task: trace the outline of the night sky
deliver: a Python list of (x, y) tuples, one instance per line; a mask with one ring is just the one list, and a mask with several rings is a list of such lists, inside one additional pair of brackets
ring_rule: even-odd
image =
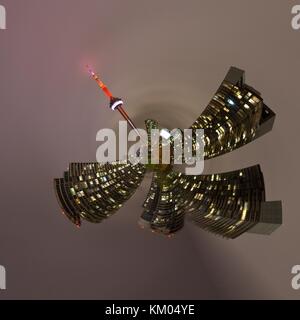
[[(0, 291), (0, 299), (66, 299), (251, 299), (300, 298), (300, 292), (291, 288), (291, 267), (300, 263), (299, 246), (299, 180), (300, 60), (300, 32), (291, 28), (291, 9), (296, 1), (220, 0), (187, 1), (95, 0), (0, 0), (7, 10), (7, 30), (0, 30), (0, 137), (1, 141), (0, 226), (0, 265), (5, 266), (7, 273), (7, 291)], [(96, 134), (100, 128), (117, 128), (120, 115), (109, 110), (106, 99), (89, 78), (83, 66), (87, 63), (91, 64), (115, 94), (124, 99), (126, 109), (138, 126), (142, 127), (145, 119), (154, 118), (163, 126), (171, 128), (188, 128), (201, 113), (222, 81), (231, 65), (246, 70), (246, 82), (261, 92), (265, 102), (277, 115), (272, 132), (232, 153), (205, 162), (205, 173), (214, 173), (235, 170), (260, 163), (264, 175), (267, 201), (283, 200), (283, 225), (270, 236), (246, 234), (235, 240), (225, 240), (188, 223), (172, 240), (141, 229), (137, 224), (151, 180), (149, 174), (134, 195), (119, 212), (103, 223), (96, 225), (85, 222), (79, 230), (62, 215), (53, 190), (53, 178), (60, 177), (70, 162), (95, 161), (97, 145)]]

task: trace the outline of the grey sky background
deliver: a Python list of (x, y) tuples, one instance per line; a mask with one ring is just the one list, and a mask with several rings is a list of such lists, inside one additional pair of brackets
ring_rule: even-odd
[[(76, 299), (233, 299), (259, 299), (300, 298), (300, 292), (291, 288), (291, 267), (300, 263), (299, 246), (299, 120), (300, 32), (291, 28), (291, 8), (298, 1), (266, 0), (141, 1), (59, 0), (0, 0), (7, 10), (7, 31), (0, 30), (0, 128), (1, 152), (0, 265), (5, 265), (7, 272), (7, 291), (0, 291), (0, 299), (16, 298), (39, 299), (65, 298)], [(52, 187), (53, 177), (60, 177), (70, 162), (94, 161), (97, 144), (95, 139), (97, 130), (105, 127), (116, 128), (120, 116), (108, 109), (106, 100), (87, 76), (82, 66), (87, 62), (94, 66), (114, 93), (126, 100), (126, 109), (138, 126), (142, 127), (145, 118), (155, 118), (163, 125), (172, 128), (189, 126), (202, 111), (232, 65), (246, 70), (246, 82), (262, 92), (265, 102), (277, 115), (273, 131), (255, 142), (229, 154), (206, 162), (204, 171), (214, 173), (238, 169), (260, 163), (265, 179), (267, 200), (282, 200), (284, 225), (270, 236), (245, 235), (233, 241), (225, 240), (189, 224), (171, 240), (140, 229), (137, 223), (150, 182), (148, 176), (131, 200), (114, 216), (100, 225), (85, 223), (79, 231), (61, 215)]]

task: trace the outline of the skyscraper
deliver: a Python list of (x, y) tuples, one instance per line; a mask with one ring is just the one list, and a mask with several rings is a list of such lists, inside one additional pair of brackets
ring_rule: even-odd
[[(282, 210), (280, 201), (266, 202), (265, 197), (265, 186), (262, 172), (259, 165), (230, 172), (208, 175), (186, 175), (173, 170), (172, 165), (158, 164), (144, 165), (121, 161), (114, 163), (72, 163), (62, 179), (55, 179), (55, 190), (63, 212), (75, 225), (80, 226), (82, 219), (95, 223), (99, 223), (113, 214), (129, 199), (141, 182), (147, 169), (153, 171), (153, 178), (149, 192), (144, 203), (144, 209), (139, 222), (140, 226), (163, 234), (170, 235), (180, 230), (184, 225), (185, 220), (192, 222), (204, 229), (227, 238), (235, 238), (246, 232), (270, 234), (282, 224)], [(272, 129), (275, 115), (264, 103), (260, 93), (245, 83), (244, 72), (232, 66), (224, 80), (208, 105), (202, 113), (192, 125), (191, 129), (204, 129), (203, 143), (204, 147), (204, 159), (210, 159), (232, 151), (258, 138)], [(148, 119), (145, 124), (150, 138), (150, 130), (160, 128), (155, 120)], [(110, 93), (106, 87), (92, 71), (93, 77), (101, 87)], [(122, 112), (130, 121), (130, 125), (136, 130), (132, 121), (122, 108)], [(193, 136), (193, 151), (197, 148), (196, 140)], [(118, 99), (120, 104), (115, 108), (122, 107), (123, 101)], [(110, 94), (111, 103), (115, 98)], [(174, 140), (170, 140), (170, 144), (174, 144)]]

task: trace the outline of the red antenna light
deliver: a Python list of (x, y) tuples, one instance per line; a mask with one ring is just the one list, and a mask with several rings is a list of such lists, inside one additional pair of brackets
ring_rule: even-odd
[(86, 68), (87, 68), (89, 73), (94, 80), (95, 80), (98, 85), (102, 90), (106, 96), (110, 99), (113, 98), (112, 94), (106, 86), (95, 73), (88, 64), (87, 66), (86, 64)]

